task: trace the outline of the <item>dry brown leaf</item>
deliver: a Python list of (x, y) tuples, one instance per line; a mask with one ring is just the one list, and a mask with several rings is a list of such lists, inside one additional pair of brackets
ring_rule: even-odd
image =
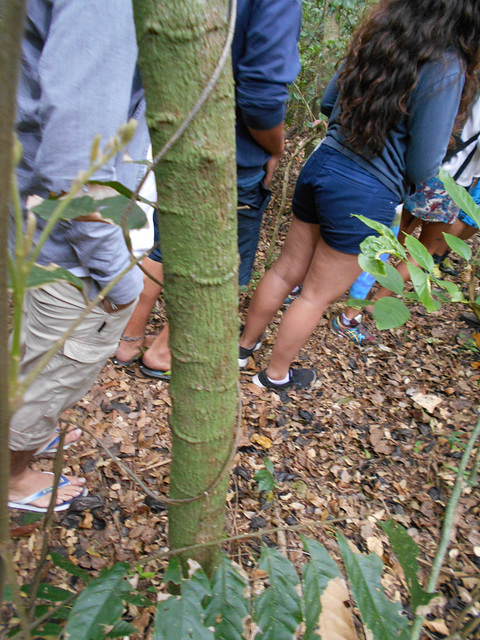
[(389, 455), (392, 453), (395, 447), (386, 440), (384, 438), (384, 431), (381, 427), (376, 429), (371, 429), (369, 439), (372, 446), (375, 452), (380, 454)]
[(272, 442), (269, 437), (259, 435), (255, 433), (251, 436), (250, 440), (252, 443), (260, 445), (263, 449), (267, 450), (271, 448), (272, 446)]
[(444, 620), (438, 619), (430, 620), (426, 619), (424, 624), (428, 629), (435, 632), (446, 636), (449, 635), (449, 631), (446, 625)]
[(90, 512), (86, 512), (82, 521), (79, 525), (80, 528), (85, 529), (90, 529), (92, 528), (93, 520), (93, 516)]
[(329, 582), (320, 599), (322, 609), (319, 620), (319, 633), (320, 637), (330, 640), (356, 640), (356, 635), (351, 612), (349, 605), (349, 595), (344, 580), (338, 577)]
[(376, 554), (381, 558), (383, 558), (384, 550), (382, 541), (378, 537), (374, 536), (369, 536), (366, 541), (368, 550)]
[(442, 403), (442, 398), (433, 394), (426, 394), (418, 392), (419, 393), (414, 393), (411, 397), (414, 402), (424, 409), (429, 413), (433, 413), (437, 406)]
[(249, 391), (258, 397), (260, 397), (264, 396), (265, 391), (266, 390), (252, 383), (248, 383), (246, 386)]

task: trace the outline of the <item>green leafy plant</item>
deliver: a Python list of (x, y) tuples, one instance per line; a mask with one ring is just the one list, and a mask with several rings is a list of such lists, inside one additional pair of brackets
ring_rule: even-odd
[[(401, 245), (391, 230), (380, 223), (358, 216), (366, 225), (378, 232), (380, 236), (370, 236), (362, 242), (359, 263), (363, 270), (371, 273), (380, 284), (403, 298), (384, 297), (376, 301), (373, 308), (373, 317), (379, 329), (390, 329), (403, 325), (410, 318), (410, 312), (405, 301), (421, 303), (429, 313), (437, 310), (445, 303), (461, 304), (473, 311), (480, 321), (480, 297), (476, 293), (480, 270), (480, 250), (473, 254), (469, 245), (464, 241), (448, 233), (443, 234), (450, 250), (466, 261), (469, 280), (466, 292), (457, 284), (441, 277), (431, 256), (419, 240), (411, 236), (406, 236), (405, 247)], [(478, 206), (465, 189), (457, 184), (445, 170), (440, 170), (440, 177), (453, 201), (469, 215), (480, 228), (480, 211)], [(405, 293), (403, 280), (391, 264), (382, 262), (380, 255), (388, 253), (407, 265), (414, 292)], [(358, 308), (372, 304), (371, 301), (352, 299), (347, 303)], [(415, 263), (409, 261), (409, 256)]]

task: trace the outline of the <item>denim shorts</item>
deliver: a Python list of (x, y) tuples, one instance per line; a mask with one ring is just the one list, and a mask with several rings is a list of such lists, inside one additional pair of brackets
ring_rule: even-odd
[(361, 215), (390, 227), (394, 219), (396, 206), (400, 203), (398, 197), (375, 177), (345, 155), (323, 144), (316, 149), (304, 165), (297, 182), (292, 204), (292, 212), (300, 221), (319, 224), (321, 237), (333, 249), (349, 254), (360, 254), (360, 243), (367, 237), (377, 233), (351, 214)]

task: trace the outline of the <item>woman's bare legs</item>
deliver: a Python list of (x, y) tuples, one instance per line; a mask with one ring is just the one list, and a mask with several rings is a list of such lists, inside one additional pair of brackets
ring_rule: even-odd
[(254, 295), (248, 313), (245, 328), (240, 343), (244, 348), (251, 348), (282, 304), (287, 294), (299, 283), (303, 282), (302, 294), (289, 306), (282, 320), (270, 363), (267, 369), (267, 375), (273, 380), (281, 380), (287, 376), (292, 361), (313, 332), (326, 308), (349, 288), (360, 272), (357, 255), (344, 254), (329, 247), (321, 238), (317, 225), (305, 223), (294, 217), (281, 254), (273, 269), (266, 273)]
[(307, 272), (319, 238), (319, 230), (318, 225), (303, 222), (294, 217), (288, 232), (280, 257), (273, 267), (265, 273), (252, 298), (248, 312), (245, 327), (239, 344), (247, 349), (252, 347), (283, 303), (286, 297), (294, 287), (302, 283)]
[(282, 380), (287, 376), (291, 363), (314, 331), (324, 312), (329, 305), (345, 293), (361, 272), (357, 255), (342, 253), (330, 247), (319, 236), (313, 256), (304, 280), (301, 295), (290, 305), (281, 322), (269, 365), (266, 370), (268, 377), (273, 380)]

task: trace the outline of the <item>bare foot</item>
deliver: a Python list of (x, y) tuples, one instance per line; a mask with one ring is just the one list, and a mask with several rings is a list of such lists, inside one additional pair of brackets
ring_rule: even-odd
[[(52, 487), (53, 481), (53, 475), (49, 473), (36, 471), (28, 467), (20, 474), (9, 481), (9, 489), (8, 500), (12, 502), (17, 502), (37, 492)], [(85, 487), (85, 478), (73, 476), (63, 476), (68, 479), (69, 483), (59, 487), (57, 491), (56, 501), (56, 505), (60, 505), (82, 495)], [(29, 503), (32, 507), (47, 508), (50, 502), (51, 493), (45, 493), (47, 494)]]
[(144, 354), (142, 358), (143, 364), (152, 369), (156, 370), (165, 371), (169, 371), (171, 368), (171, 354), (168, 348), (166, 350), (158, 351), (154, 349), (148, 349)]
[(141, 354), (143, 348), (145, 343), (145, 336), (122, 336), (114, 357), (118, 363), (129, 363)]

